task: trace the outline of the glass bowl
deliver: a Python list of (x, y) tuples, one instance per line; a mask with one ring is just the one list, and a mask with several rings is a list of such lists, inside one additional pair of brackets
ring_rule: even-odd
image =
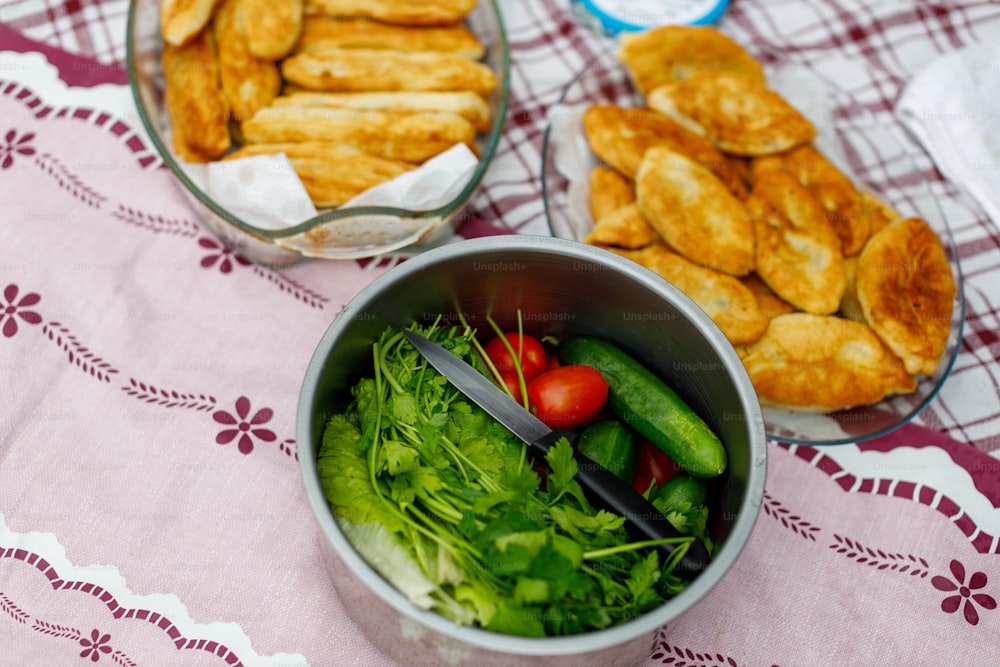
[(509, 48), (498, 0), (480, 0), (465, 22), (482, 43), (486, 51), (483, 62), (493, 70), (497, 79), (497, 88), (488, 100), (493, 119), (491, 127), (477, 136), (479, 159), (477, 166), (460, 192), (443, 206), (428, 210), (410, 209), (403, 201), (396, 207), (382, 206), (344, 207), (321, 211), (317, 215), (294, 226), (276, 230), (255, 226), (222, 206), (197, 185), (169, 148), (169, 122), (164, 99), (164, 83), (160, 57), (163, 44), (160, 31), (160, 2), (156, 0), (131, 0), (127, 18), (127, 67), (130, 85), (141, 121), (156, 151), (196, 210), (207, 229), (249, 260), (271, 267), (291, 267), (307, 258), (350, 259), (371, 257), (411, 247), (415, 249), (431, 244), (456, 228), (462, 219), (462, 212), (477, 189), (494, 155), (501, 135), (509, 99)]
[[(805, 445), (832, 445), (852, 443), (883, 436), (912, 419), (934, 399), (952, 369), (960, 346), (965, 309), (962, 275), (957, 247), (939, 202), (928, 185), (926, 175), (934, 170), (931, 160), (891, 115), (875, 116), (845, 90), (819, 72), (782, 60), (779, 54), (755, 54), (764, 65), (769, 84), (815, 123), (819, 134), (814, 143), (862, 188), (881, 198), (903, 216), (923, 217), (942, 240), (956, 286), (950, 333), (945, 353), (934, 374), (919, 376), (916, 390), (910, 394), (896, 395), (872, 405), (822, 414), (764, 407), (766, 434), (773, 440)], [(541, 179), (547, 221), (552, 235), (581, 242), (594, 224), (589, 211), (589, 170), (600, 163), (590, 150), (581, 127), (581, 114), (589, 105), (601, 103), (638, 107), (645, 103), (615, 56), (614, 47), (597, 54), (565, 88), (557, 105), (551, 109), (543, 144)]]

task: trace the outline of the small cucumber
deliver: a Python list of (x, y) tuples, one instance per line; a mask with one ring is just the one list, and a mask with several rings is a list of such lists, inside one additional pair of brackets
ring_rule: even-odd
[(671, 387), (617, 346), (605, 340), (587, 337), (570, 337), (559, 344), (559, 355), (563, 363), (588, 365), (600, 371), (609, 385), (607, 406), (612, 413), (664, 452), (689, 474), (699, 478), (711, 478), (719, 475), (726, 469), (727, 453), (719, 438), (710, 428)]
[(679, 473), (655, 489), (651, 499), (660, 502), (667, 512), (683, 502), (689, 502), (693, 508), (705, 504), (708, 492), (708, 485), (704, 480), (693, 477), (685, 473)]
[(633, 435), (630, 429), (619, 421), (608, 419), (595, 422), (584, 428), (577, 439), (576, 446), (579, 452), (610, 471), (624, 481), (631, 484), (636, 472), (638, 457), (638, 452)]

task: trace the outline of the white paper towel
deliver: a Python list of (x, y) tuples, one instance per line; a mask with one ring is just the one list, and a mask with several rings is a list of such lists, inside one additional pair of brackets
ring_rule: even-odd
[(976, 200), (995, 224), (1000, 226), (1000, 77), (1000, 46), (974, 45), (939, 57), (915, 75), (907, 85), (896, 106), (896, 115), (922, 144), (945, 177)]

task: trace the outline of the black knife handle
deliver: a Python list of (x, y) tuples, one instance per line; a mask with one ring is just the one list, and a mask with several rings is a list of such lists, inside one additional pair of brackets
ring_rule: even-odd
[[(636, 538), (653, 540), (683, 536), (656, 508), (650, 501), (604, 467), (582, 454), (574, 446), (574, 456), (578, 465), (577, 480), (595, 506), (625, 517), (629, 531)], [(674, 571), (684, 579), (692, 579), (706, 568), (710, 560), (706, 547), (700, 539), (695, 538)], [(565, 436), (572, 445), (577, 435), (569, 431), (555, 430), (532, 443), (532, 448), (543, 456), (554, 443)], [(658, 546), (662, 559), (668, 558), (679, 545), (669, 543)]]

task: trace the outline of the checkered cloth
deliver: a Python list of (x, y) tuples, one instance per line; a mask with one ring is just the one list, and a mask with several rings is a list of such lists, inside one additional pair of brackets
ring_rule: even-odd
[(53, 0), (4, 0), (0, 5), (0, 22), (37, 41), (66, 50), (72, 53), (89, 57), (103, 63), (122, 63), (125, 58), (125, 34), (126, 18), (129, 4), (128, 0), (71, 0), (64, 2)]

